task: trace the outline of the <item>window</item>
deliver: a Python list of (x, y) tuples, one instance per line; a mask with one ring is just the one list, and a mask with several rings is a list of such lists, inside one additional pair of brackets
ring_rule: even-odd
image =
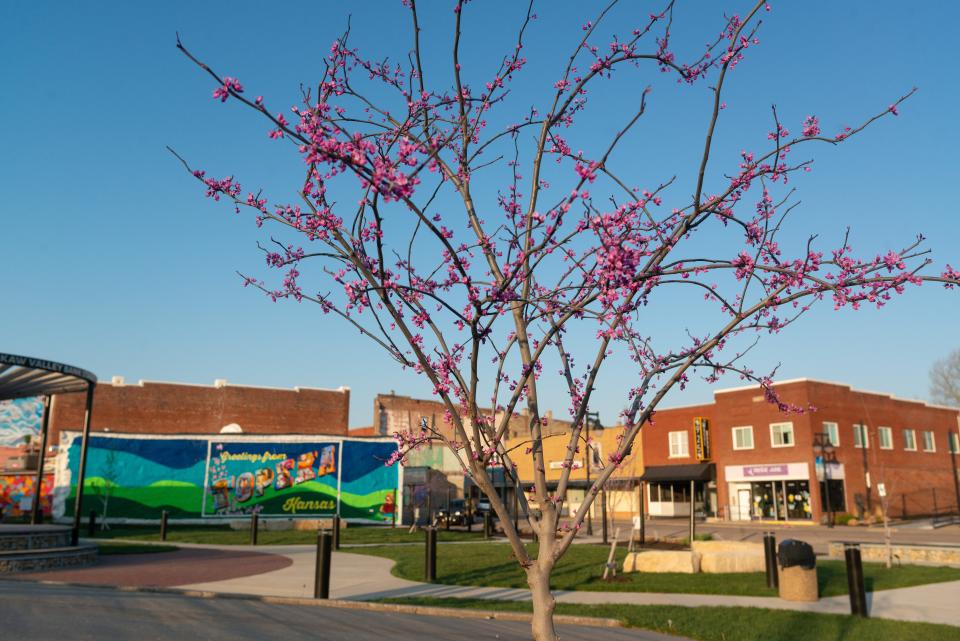
[(745, 450), (754, 448), (753, 435), (753, 430), (752, 426), (745, 426), (743, 427), (736, 427), (732, 428), (733, 442), (733, 450)]
[(869, 448), (869, 440), (868, 425), (853, 424), (853, 439), (855, 448)]
[(835, 447), (840, 445), (839, 440), (839, 433), (838, 424), (834, 422), (823, 422), (823, 431), (829, 444)]
[(960, 453), (960, 435), (955, 432), (949, 432), (949, 449), (950, 453), (955, 454)]
[(771, 437), (771, 443), (772, 447), (790, 447), (795, 445), (792, 423), (788, 422), (786, 423), (775, 423), (770, 425)]
[(676, 458), (689, 457), (688, 432), (684, 431), (678, 431), (674, 432), (669, 432), (669, 454), (670, 458)]
[(935, 446), (934, 431), (922, 431), (923, 447), (923, 451), (928, 452), (935, 452), (936, 450)]
[(879, 445), (881, 449), (893, 449), (893, 444), (892, 429), (889, 427), (878, 427), (878, 435)]
[(916, 446), (915, 430), (911, 429), (904, 429), (903, 433), (904, 439), (904, 449), (908, 451), (916, 451), (917, 447)]

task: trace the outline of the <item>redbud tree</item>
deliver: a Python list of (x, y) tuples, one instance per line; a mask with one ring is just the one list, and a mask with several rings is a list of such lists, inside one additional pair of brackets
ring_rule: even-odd
[[(612, 39), (600, 37), (616, 1), (593, 14), (569, 40), (570, 53), (549, 80), (525, 76), (525, 38), (537, 23), (532, 1), (515, 25), (515, 46), (489, 72), (462, 67), (463, 25), (479, 7), (454, 1), (449, 32), (435, 35), (451, 46), (449, 61), (425, 60), (417, 1), (403, 0), (409, 14), (410, 48), (395, 59), (367, 56), (350, 44), (349, 29), (332, 44), (315, 81), (293, 108), (278, 108), (233, 76), (221, 75), (178, 40), (177, 47), (214, 81), (213, 99), (248, 109), (265, 121), (268, 135), (302, 158), (303, 176), (295, 193), (276, 196), (244, 189), (234, 176), (215, 178), (181, 160), (211, 198), (250, 212), (257, 226), (271, 225), (292, 243), (273, 237), (262, 245), (267, 264), (284, 274), (271, 283), (249, 275), (243, 281), (275, 300), (309, 301), (371, 340), (404, 370), (426, 378), (446, 410), (446, 429), (421, 428), (398, 434), (398, 462), (413, 448), (439, 443), (453, 451), (467, 476), (487, 495), (532, 591), (534, 639), (555, 640), (551, 571), (571, 545), (600, 490), (630, 454), (641, 428), (654, 429), (653, 413), (667, 393), (698, 375), (711, 383), (726, 373), (758, 383), (782, 411), (803, 411), (779, 400), (769, 374), (755, 373), (744, 361), (756, 335), (781, 332), (818, 303), (837, 308), (882, 305), (909, 287), (931, 280), (953, 288), (960, 276), (950, 265), (935, 270), (921, 236), (892, 251), (856, 253), (846, 236), (827, 248), (818, 237), (787, 238), (784, 222), (795, 206), (791, 180), (811, 168), (809, 153), (817, 145), (845, 145), (878, 119), (895, 116), (912, 91), (860, 119), (860, 125), (827, 132), (816, 115), (788, 124), (772, 109), (764, 145), (719, 163), (713, 156), (714, 139), (726, 105), (723, 92), (740, 63), (758, 47), (761, 20), (771, 8), (762, 1), (718, 23), (706, 46), (682, 61), (672, 47), (673, 1), (652, 15), (630, 8), (637, 20)], [(660, 81), (702, 86), (710, 105), (694, 160), (685, 175), (632, 176), (631, 158), (652, 151), (630, 136)], [(598, 376), (613, 357), (629, 362), (635, 373), (623, 405), (619, 442), (575, 511), (567, 502), (570, 473), (585, 448), (584, 423)], [(559, 480), (548, 484), (542, 447), (547, 422), (538, 389), (557, 376), (567, 397), (571, 426)], [(679, 344), (648, 335), (665, 290), (696, 291), (711, 326), (689, 331)], [(525, 547), (488, 470), (501, 464), (540, 543), (535, 554)], [(614, 134), (576, 151), (570, 142), (589, 113), (618, 124)], [(589, 100), (595, 87), (628, 74), (638, 86), (636, 102)], [(510, 92), (518, 82), (543, 84), (538, 104), (516, 106)], [(526, 448), (507, 449), (504, 438), (520, 413), (529, 420)], [(519, 479), (514, 460), (530, 456), (534, 479)], [(622, 144), (636, 147), (628, 154), (614, 154)], [(446, 73), (426, 73), (442, 63)]]

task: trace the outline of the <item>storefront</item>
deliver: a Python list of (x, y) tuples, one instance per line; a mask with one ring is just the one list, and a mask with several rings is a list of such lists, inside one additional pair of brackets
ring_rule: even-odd
[(808, 462), (755, 465), (725, 465), (725, 478), (728, 489), (728, 513), (731, 520), (789, 520), (807, 521), (813, 518), (810, 473)]
[(696, 517), (715, 516), (717, 504), (715, 474), (715, 466), (711, 463), (687, 465), (650, 466), (646, 468), (640, 480), (646, 482), (646, 513), (651, 517), (680, 517), (689, 516), (692, 508)]

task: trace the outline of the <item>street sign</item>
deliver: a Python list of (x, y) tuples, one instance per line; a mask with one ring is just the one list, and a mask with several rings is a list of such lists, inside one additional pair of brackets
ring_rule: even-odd
[(878, 493), (881, 498), (887, 497), (886, 496), (885, 483), (878, 483), (877, 486)]

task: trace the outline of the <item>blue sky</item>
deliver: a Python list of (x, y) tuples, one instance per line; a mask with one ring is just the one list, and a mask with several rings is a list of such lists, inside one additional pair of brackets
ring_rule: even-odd
[[(268, 276), (255, 242), (263, 237), (245, 220), (206, 199), (165, 148), (169, 144), (198, 166), (279, 191), (299, 181), (299, 159), (266, 138), (264, 125), (236, 106), (213, 101), (211, 83), (175, 50), (175, 31), (201, 57), (276, 104), (294, 104), (300, 83), (313, 83), (328, 46), (352, 15), (353, 43), (374, 57), (405, 55), (408, 22), (399, 2), (310, 3), (282, 12), (263, 3), (169, 3), (4, 3), (0, 10), (3, 99), (0, 103), (0, 238), (2, 242), (0, 350), (77, 363), (102, 377), (208, 383), (220, 377), (238, 385), (352, 387), (351, 425), (370, 424), (374, 394), (389, 391), (426, 397), (429, 387), (391, 364), (359, 336), (311, 306), (271, 302), (242, 286), (235, 270)], [(894, 2), (854, 3), (774, 3), (760, 32), (761, 43), (731, 77), (715, 156), (718, 168), (733, 167), (740, 148), (761, 146), (769, 127), (771, 103), (794, 130), (808, 113), (818, 114), (827, 132), (881, 110), (915, 85), (921, 90), (902, 110), (845, 147), (817, 149), (815, 170), (796, 181), (801, 206), (793, 223), (798, 239), (812, 232), (838, 239), (850, 224), (855, 247), (884, 252), (924, 232), (937, 261), (960, 265), (960, 225), (954, 193), (958, 172), (956, 28), (960, 14), (957, 3), (934, 3), (919, 11)], [(879, 311), (839, 312), (822, 307), (782, 335), (765, 338), (750, 361), (761, 371), (781, 363), (779, 378), (814, 377), (925, 399), (929, 364), (960, 343), (957, 330), (958, 294), (924, 286)], [(706, 87), (678, 88), (649, 69), (601, 86), (592, 98), (597, 108), (635, 102), (642, 85), (656, 83), (649, 110), (619, 162), (643, 185), (654, 185), (674, 170), (687, 178), (702, 144), (708, 98)], [(529, 68), (516, 83), (513, 106), (541, 105), (543, 91), (557, 79), (592, 2), (542, 2), (526, 43)], [(468, 6), (464, 68), (481, 70), (474, 82), (486, 80), (511, 42), (519, 14), (517, 3), (476, 1)], [(722, 11), (742, 12), (746, 3), (678, 2), (674, 31), (678, 49), (693, 50), (720, 30)], [(447, 2), (422, 2), (426, 63), (441, 77), (448, 64), (450, 10)], [(603, 420), (612, 423), (625, 401), (616, 381), (631, 380), (631, 370), (617, 363), (600, 382), (596, 396)], [(685, 324), (686, 306), (668, 301), (651, 323), (651, 333), (670, 333)], [(601, 118), (586, 121), (576, 140), (583, 148), (619, 126), (617, 120)], [(621, 27), (661, 6), (656, 2), (628, 2), (612, 23)], [(670, 405), (709, 401), (710, 388), (698, 382), (669, 400)], [(546, 386), (547, 404), (560, 412), (564, 404), (558, 387)]]

